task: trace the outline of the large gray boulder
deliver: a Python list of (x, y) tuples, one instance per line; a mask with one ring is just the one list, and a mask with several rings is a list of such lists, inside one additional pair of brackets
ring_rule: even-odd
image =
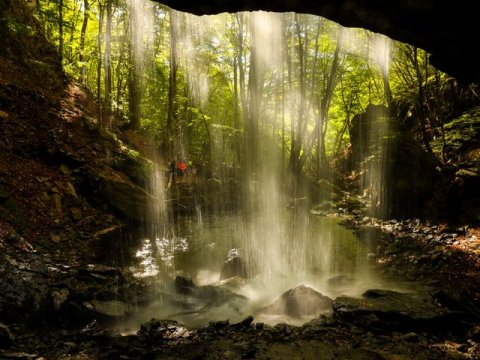
[(270, 305), (260, 311), (262, 314), (275, 315), (285, 315), (294, 318), (299, 318), (305, 316), (318, 316), (332, 311), (332, 300), (326, 296), (323, 295), (312, 288), (302, 284), (284, 293)]

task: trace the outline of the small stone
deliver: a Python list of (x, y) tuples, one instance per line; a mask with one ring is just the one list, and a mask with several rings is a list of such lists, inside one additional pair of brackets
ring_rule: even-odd
[(0, 119), (5, 120), (5, 121), (8, 120), (9, 116), (9, 114), (7, 112), (0, 110)]
[(77, 195), (76, 191), (74, 187), (71, 183), (67, 183), (65, 186), (65, 189), (66, 193), (76, 198), (77, 196)]
[(60, 170), (63, 174), (67, 175), (70, 174), (71, 171), (66, 164), (61, 164), (60, 166)]
[(70, 209), (72, 218), (76, 221), (79, 221), (83, 219), (83, 215), (81, 209), (77, 208), (72, 208)]
[(62, 207), (62, 201), (61, 197), (58, 193), (54, 193), (52, 196), (54, 203), (55, 209), (58, 215), (59, 214), (63, 214)]
[(49, 235), (51, 236), (51, 240), (56, 243), (59, 243), (62, 239), (60, 235), (56, 234), (51, 233), (53, 234)]

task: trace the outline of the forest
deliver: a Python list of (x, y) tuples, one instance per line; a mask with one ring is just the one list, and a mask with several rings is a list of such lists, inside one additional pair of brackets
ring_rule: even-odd
[(3, 0), (0, 9), (0, 291), (0, 359), (161, 359), (165, 358), (258, 359), (477, 359), (480, 355), (480, 100), (478, 83), (442, 71), (431, 64), (434, 57), (422, 48), (362, 28), (346, 27), (320, 16), (306, 13), (259, 11), (228, 12), (199, 16), (146, 0)]
[[(151, 2), (77, 1), (59, 3), (36, 1), (34, 11), (41, 23), (47, 38), (57, 46), (61, 62), (66, 72), (95, 95), (99, 108), (100, 126), (105, 128), (118, 127), (144, 131), (149, 134), (168, 156), (187, 156), (199, 162), (212, 162), (211, 168), (245, 163), (247, 140), (254, 143), (262, 126), (263, 135), (282, 146), (283, 166), (317, 179), (328, 176), (330, 161), (341, 154), (349, 141), (348, 132), (353, 116), (365, 109), (368, 104), (390, 104), (438, 164), (443, 165), (450, 161), (455, 144), (448, 120), (458, 115), (463, 102), (476, 101), (475, 85), (465, 88), (460, 87), (454, 79), (432, 67), (428, 61), (428, 55), (422, 50), (361, 29), (348, 29), (316, 16), (295, 14), (253, 13), (226, 14), (204, 18), (179, 12)], [(223, 159), (213, 159), (216, 153), (223, 154)], [(219, 145), (216, 135), (225, 142)]]

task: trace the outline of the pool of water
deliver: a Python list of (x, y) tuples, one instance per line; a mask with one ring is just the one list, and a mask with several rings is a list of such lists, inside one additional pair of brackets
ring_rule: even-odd
[[(174, 319), (191, 326), (200, 326), (212, 321), (230, 319), (231, 322), (238, 321), (251, 314), (259, 321), (271, 324), (283, 322), (299, 325), (319, 315), (318, 314), (294, 318), (280, 314), (265, 314), (260, 310), (273, 302), (284, 292), (301, 284), (308, 286), (333, 299), (339, 295), (360, 296), (366, 289), (377, 288), (399, 289), (399, 285), (390, 283), (380, 275), (369, 259), (369, 254), (375, 252), (376, 239), (366, 237), (358, 238), (353, 231), (340, 225), (337, 219), (317, 216), (304, 209), (284, 209), (281, 213), (243, 214), (225, 214), (221, 216), (193, 216), (176, 219), (161, 235), (151, 239), (144, 239), (137, 253), (139, 264), (131, 268), (136, 277), (154, 277), (156, 290), (163, 295), (138, 314), (136, 321), (140, 323), (153, 317)], [(233, 248), (246, 263), (247, 279), (220, 280), (220, 275), (228, 254)], [(205, 290), (215, 292), (214, 298), (175, 294), (173, 279), (177, 276), (191, 278), (197, 286), (206, 286)], [(212, 285), (228, 292), (220, 295), (207, 285)]]

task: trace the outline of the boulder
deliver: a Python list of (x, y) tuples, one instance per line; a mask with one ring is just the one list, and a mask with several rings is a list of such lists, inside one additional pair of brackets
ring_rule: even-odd
[(303, 316), (318, 316), (332, 311), (332, 300), (326, 296), (323, 295), (312, 288), (302, 284), (284, 293), (270, 305), (262, 310), (261, 313), (275, 315), (286, 315), (295, 318), (299, 318)]
[(174, 283), (175, 289), (177, 294), (186, 295), (192, 295), (194, 292), (196, 287), (192, 279), (179, 276), (177, 276)]
[(333, 303), (334, 316), (338, 319), (374, 330), (391, 330), (407, 332), (429, 331), (438, 332), (446, 331), (465, 330), (464, 321), (466, 317), (464, 313), (455, 312), (440, 306), (427, 294), (403, 293), (395, 291), (373, 289), (365, 292), (360, 299), (344, 296), (336, 298)]
[(247, 270), (247, 266), (245, 260), (241, 257), (240, 257), (238, 249), (231, 249), (227, 255), (227, 259), (224, 264), (221, 271), (220, 280), (228, 279), (233, 277), (248, 278)]
[(162, 339), (165, 338), (176, 338), (184, 336), (188, 336), (189, 331), (182, 326), (176, 321), (172, 320), (163, 320), (151, 319), (151, 320), (141, 325), (140, 329), (136, 334), (141, 337)]

